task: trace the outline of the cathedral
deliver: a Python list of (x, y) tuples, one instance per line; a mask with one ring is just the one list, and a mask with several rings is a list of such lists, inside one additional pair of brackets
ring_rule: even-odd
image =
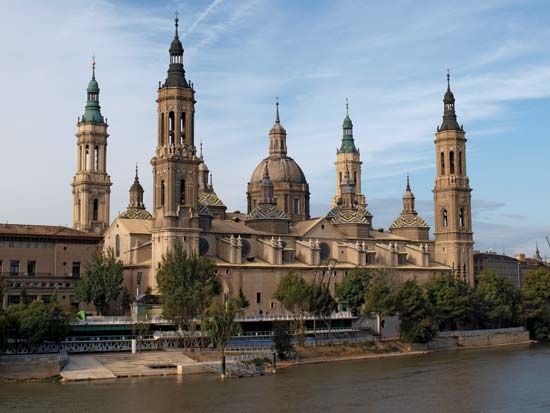
[(471, 217), (471, 190), (467, 173), (465, 131), (457, 121), (454, 96), (447, 76), (443, 119), (435, 134), (436, 177), (433, 191), (435, 224), (434, 239), (430, 239), (430, 227), (415, 210), (415, 199), (408, 176), (402, 200), (402, 211), (387, 231), (373, 228), (373, 216), (361, 186), (361, 155), (353, 134), (353, 125), (347, 104), (340, 142), (335, 161), (335, 187), (330, 209), (321, 217), (310, 216), (310, 188), (304, 171), (292, 157), (277, 101), (273, 125), (268, 134), (266, 156), (261, 158), (252, 173), (246, 189), (247, 213), (230, 212), (215, 191), (202, 147), (197, 148), (195, 137), (195, 86), (187, 79), (183, 64), (184, 50), (178, 34), (178, 21), (176, 17), (175, 35), (170, 46), (167, 76), (157, 89), (157, 139), (151, 163), (153, 176), (153, 203), (148, 211), (143, 201), (144, 188), (140, 184), (137, 167), (126, 210), (110, 221), (110, 181), (106, 162), (108, 127), (99, 105), (99, 85), (95, 77), (95, 63), (88, 87), (86, 109), (77, 126), (77, 169), (73, 182), (73, 229), (102, 234), (104, 248), (111, 248), (124, 265), (126, 286), (138, 295), (149, 287), (156, 293), (156, 274), (164, 254), (178, 241), (190, 253), (208, 257), (214, 261), (226, 296), (234, 296), (242, 290), (250, 302), (248, 314), (277, 314), (284, 310), (273, 297), (279, 280), (291, 270), (309, 280), (321, 273), (328, 274), (333, 282), (340, 282), (348, 271), (358, 268), (386, 271), (397, 283), (413, 278), (422, 282), (439, 273), (449, 273), (473, 284), (473, 237)]

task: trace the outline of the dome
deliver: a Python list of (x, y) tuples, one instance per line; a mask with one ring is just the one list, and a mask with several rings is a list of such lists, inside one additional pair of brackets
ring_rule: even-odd
[(353, 126), (352, 122), (349, 116), (350, 115), (346, 115), (346, 116), (343, 122), (343, 128), (348, 129), (348, 128), (352, 128)]
[(94, 76), (90, 81), (87, 88), (87, 92), (92, 93), (99, 93), (99, 87), (98, 83), (95, 78)]
[(175, 37), (172, 42), (170, 47), (169, 52), (172, 55), (182, 55), (184, 51), (182, 44), (178, 37)]
[(131, 187), (129, 191), (132, 192), (139, 192), (143, 193), (144, 191), (143, 187), (141, 185), (137, 179), (135, 179), (135, 180)]
[(251, 183), (258, 183), (263, 179), (265, 164), (267, 161), (268, 170), (270, 179), (274, 182), (288, 182), (302, 184), (307, 184), (305, 176), (302, 170), (295, 160), (287, 156), (283, 156), (279, 157), (269, 157), (264, 159), (258, 164), (253, 173), (250, 180)]

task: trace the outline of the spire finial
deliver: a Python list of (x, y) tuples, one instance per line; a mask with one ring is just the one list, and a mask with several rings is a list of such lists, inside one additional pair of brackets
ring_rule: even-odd
[(200, 144), (200, 158), (203, 159), (203, 143), (201, 139)]
[(93, 55), (92, 58), (92, 79), (95, 79), (95, 68), (96, 64), (95, 55)]
[(448, 86), (448, 90), (450, 90), (450, 70), (448, 67), (447, 72), (447, 78)]
[(406, 191), (410, 192), (411, 191), (409, 177), (409, 173), (407, 173), (407, 180)]
[(346, 100), (346, 115), (349, 116), (349, 101), (347, 97)]
[(213, 188), (213, 176), (211, 172), (209, 175), (209, 184), (210, 188)]
[(280, 123), (279, 108), (279, 98), (277, 95), (276, 100), (276, 117), (275, 121), (278, 125)]
[(135, 174), (135, 178), (136, 180), (140, 179), (138, 177), (138, 164), (136, 161)]
[(175, 11), (175, 37), (178, 38), (179, 36), (178, 32), (179, 20), (178, 15), (178, 11)]

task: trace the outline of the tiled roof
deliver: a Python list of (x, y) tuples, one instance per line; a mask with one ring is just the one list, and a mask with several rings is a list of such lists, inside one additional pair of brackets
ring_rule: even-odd
[(32, 237), (64, 238), (86, 238), (90, 239), (92, 238), (100, 240), (102, 238), (101, 235), (91, 232), (76, 230), (68, 227), (62, 226), (35, 225), (19, 224), (0, 224), (0, 236)]

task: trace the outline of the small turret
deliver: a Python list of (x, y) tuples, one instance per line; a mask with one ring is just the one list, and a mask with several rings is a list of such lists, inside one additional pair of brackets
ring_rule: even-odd
[(169, 49), (170, 61), (167, 78), (164, 85), (166, 87), (190, 87), (185, 77), (185, 72), (183, 64), (183, 58), (184, 50), (181, 42), (179, 38), (178, 28), (179, 24), (179, 19), (176, 12), (175, 23), (175, 35), (173, 40)]
[(103, 117), (100, 110), (99, 99), (99, 95), (100, 89), (97, 81), (95, 77), (95, 69), (96, 61), (95, 63), (95, 56), (92, 61), (92, 77), (88, 85), (87, 90), (87, 102), (85, 108), (85, 112), (81, 118), (81, 122), (103, 123), (104, 121)]
[(276, 113), (275, 122), (271, 129), (269, 133), (270, 140), (270, 144), (269, 151), (270, 155), (275, 155), (286, 156), (287, 152), (286, 137), (286, 132), (285, 128), (281, 125), (280, 121), (279, 108), (279, 101), (277, 97), (276, 102)]
[(444, 105), (444, 111), (443, 120), (441, 125), (438, 129), (439, 131), (454, 130), (462, 130), (462, 127), (458, 124), (455, 109), (455, 100), (454, 95), (450, 87), (450, 74), (448, 71), (447, 76), (447, 89), (443, 99)]
[(346, 116), (343, 122), (342, 129), (343, 127), (343, 135), (342, 142), (340, 148), (338, 152), (346, 153), (357, 152), (357, 148), (355, 146), (353, 135), (353, 125), (351, 119), (349, 115), (349, 103), (347, 98), (346, 101)]

